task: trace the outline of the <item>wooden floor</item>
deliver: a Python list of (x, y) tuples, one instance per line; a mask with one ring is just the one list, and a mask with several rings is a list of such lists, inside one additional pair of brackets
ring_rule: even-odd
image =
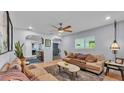
[[(122, 79), (120, 71), (118, 71), (110, 69), (109, 74), (108, 72), (107, 77), (106, 75), (104, 80), (107, 81), (114, 81), (114, 80), (118, 81), (122, 81)], [(56, 65), (58, 61), (61, 61), (61, 59), (57, 59), (59, 60), (55, 60), (50, 62), (36, 63), (35, 65), (40, 66), (38, 67), (43, 67), (44, 68), (49, 66)], [(105, 70), (106, 72), (106, 67)]]
[(120, 71), (118, 71), (110, 69), (110, 70), (106, 77), (104, 78), (112, 80), (117, 80), (122, 81), (122, 79)]

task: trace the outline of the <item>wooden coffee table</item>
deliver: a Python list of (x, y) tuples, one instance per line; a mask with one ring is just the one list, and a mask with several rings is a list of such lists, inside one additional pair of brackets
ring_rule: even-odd
[(72, 73), (72, 78), (75, 78), (75, 75), (77, 78), (77, 75), (78, 77), (77, 72), (81, 70), (80, 69), (78, 66), (71, 64), (68, 63), (64, 61), (61, 61), (57, 63), (58, 67), (59, 67), (59, 71), (61, 71), (61, 68), (67, 69), (68, 71)]

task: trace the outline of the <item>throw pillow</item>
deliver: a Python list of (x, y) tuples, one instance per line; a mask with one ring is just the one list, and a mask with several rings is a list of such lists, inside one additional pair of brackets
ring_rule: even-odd
[(8, 71), (10, 65), (11, 64), (8, 63), (4, 64), (0, 71), (4, 72), (7, 71)]
[(9, 69), (15, 69), (21, 71), (22, 71), (22, 69), (21, 65), (20, 65), (16, 63), (11, 63), (9, 67)]
[(74, 58), (74, 54), (72, 53), (70, 53), (66, 56), (69, 58)]
[(90, 54), (85, 58), (86, 63), (87, 62), (96, 62), (97, 60), (98, 59), (94, 56)]
[(76, 57), (80, 54), (79, 53), (75, 53), (75, 58), (78, 58)]
[(100, 54), (98, 55), (94, 55), (97, 59), (97, 61), (105, 60), (105, 59), (104, 55)]
[(79, 59), (85, 60), (85, 59), (87, 56), (87, 54), (80, 54), (76, 57)]

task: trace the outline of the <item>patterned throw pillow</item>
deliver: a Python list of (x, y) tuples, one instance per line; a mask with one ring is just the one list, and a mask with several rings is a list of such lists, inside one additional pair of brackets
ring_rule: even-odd
[(86, 57), (85, 61), (88, 62), (96, 62), (97, 60), (98, 59), (94, 56), (90, 54)]
[(22, 71), (22, 69), (21, 65), (20, 65), (16, 63), (11, 63), (9, 67), (9, 69), (15, 69), (21, 71)]
[(87, 54), (81, 54), (77, 55), (77, 58), (80, 59), (85, 60), (85, 59), (87, 56)]

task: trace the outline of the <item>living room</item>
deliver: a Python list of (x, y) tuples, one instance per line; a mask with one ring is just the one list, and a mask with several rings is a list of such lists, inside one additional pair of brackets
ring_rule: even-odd
[[(19, 11), (9, 11), (8, 14), (11, 24), (9, 27), (11, 29), (9, 33), (9, 50), (1, 52), (0, 58), (0, 62), (1, 72), (5, 72), (8, 71), (11, 66), (10, 65), (13, 61), (17, 61), (21, 62), (16, 58), (18, 57), (15, 51), (16, 48), (15, 43), (18, 43), (23, 46), (22, 50), (25, 61), (24, 65), (28, 68), (27, 72), (23, 72), (23, 67), (21, 64), (21, 71), (26, 75), (28, 79), (23, 80), (35, 80), (47, 81), (51, 80), (68, 81), (101, 81), (106, 80), (104, 81), (114, 80), (118, 81), (123, 80), (123, 69), (120, 69), (120, 67), (123, 68), (123, 62), (124, 58), (123, 53), (123, 33), (124, 27), (123, 29), (124, 21), (124, 12), (104, 12), (97, 11), (91, 12), (86, 12), (82, 11), (72, 12), (56, 11), (51, 12), (47, 11), (36, 12), (32, 11), (25, 11), (27, 12), (22, 11), (18, 12)], [(115, 54), (111, 48), (110, 48), (115, 38), (119, 46), (114, 50)], [(4, 81), (10, 80), (14, 80), (10, 76), (6, 78), (8, 79), (3, 78)], [(115, 67), (116, 65), (117, 70), (114, 70), (107, 66), (109, 65)], [(116, 61), (120, 61), (114, 65), (106, 62), (112, 61), (114, 64)], [(33, 73), (32, 77), (28, 73)], [(42, 71), (38, 69), (43, 67)], [(45, 72), (47, 75), (42, 76)], [(1, 14), (6, 12), (1, 11)], [(36, 77), (37, 75), (41, 75), (37, 78)], [(12, 67), (17, 67), (19, 67), (14, 65)], [(9, 65), (10, 67), (8, 67), (8, 63)], [(37, 67), (35, 71), (34, 69)], [(112, 69), (109, 71), (107, 70)], [(92, 61), (90, 61), (93, 60), (93, 64)]]
[(124, 88), (123, 82), (124, 78), (123, 74), (124, 72), (123, 40), (124, 20), (124, 0), (70, 0), (20, 0), (1, 0), (0, 3), (0, 92), (8, 93), (12, 92), (13, 93), (30, 93), (39, 93), (43, 92), (48, 93), (78, 93), (82, 92), (91, 93), (112, 93), (123, 92)]

